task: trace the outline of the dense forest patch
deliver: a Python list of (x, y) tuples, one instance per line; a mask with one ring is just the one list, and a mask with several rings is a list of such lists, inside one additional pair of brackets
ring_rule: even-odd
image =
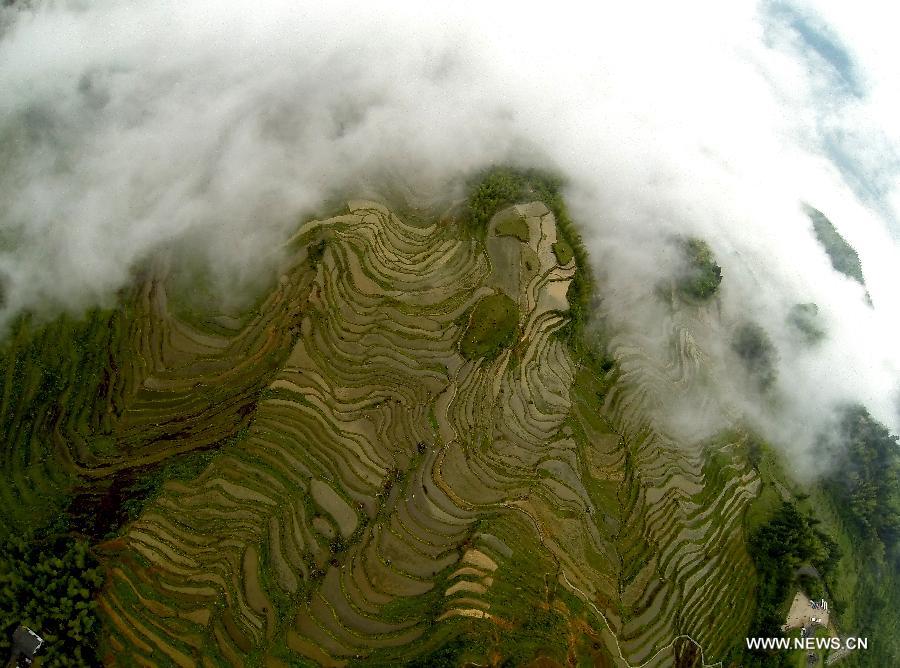
[[(896, 634), (896, 612), (900, 607), (900, 484), (900, 448), (897, 436), (876, 420), (862, 406), (854, 405), (842, 409), (837, 433), (823, 439), (822, 456), (831, 459), (830, 473), (821, 484), (839, 516), (852, 551), (831, 578), (826, 579), (831, 589), (845, 592), (846, 599), (836, 600), (840, 608), (847, 611), (846, 622), (856, 635), (876, 639), (863, 659), (852, 658), (847, 665), (896, 665), (900, 655), (900, 639)], [(852, 586), (839, 581), (849, 580)]]
[[(782, 637), (781, 627), (784, 622), (786, 610), (785, 604), (791, 599), (799, 583), (795, 573), (800, 566), (811, 563), (826, 577), (832, 573), (840, 557), (840, 553), (834, 540), (819, 528), (820, 522), (810, 515), (801, 513), (793, 502), (783, 502), (772, 518), (751, 535), (748, 542), (748, 548), (757, 572), (756, 603), (755, 611), (748, 637)], [(771, 653), (760, 651), (748, 652), (742, 665), (749, 666), (771, 666), (786, 665), (788, 654), (779, 650)]]
[(10, 537), (0, 543), (0, 655), (9, 655), (12, 632), (20, 624), (39, 631), (46, 643), (41, 651), (42, 666), (49, 668), (64, 666), (91, 666), (100, 664), (96, 653), (96, 641), (100, 627), (94, 595), (103, 582), (102, 570), (87, 543), (67, 536), (54, 536), (43, 540)]
[(830, 448), (835, 464), (827, 483), (835, 496), (847, 499), (846, 514), (863, 537), (881, 542), (885, 550), (885, 557), (900, 569), (900, 447), (897, 436), (893, 435), (861, 406), (852, 406), (844, 410), (840, 424), (838, 439)]
[(721, 268), (716, 262), (711, 249), (707, 243), (701, 239), (693, 237), (681, 240), (680, 247), (685, 263), (685, 267), (678, 279), (677, 286), (680, 293), (684, 296), (695, 300), (704, 301), (708, 300), (718, 291), (722, 278)]
[(834, 269), (858, 282), (865, 286), (861, 263), (855, 249), (842, 237), (833, 224), (826, 216), (816, 209), (807, 205), (805, 210), (813, 225), (815, 236), (826, 252)]
[[(826, 598), (840, 634), (870, 638), (869, 650), (848, 655), (842, 661), (842, 666), (896, 665), (900, 652), (900, 643), (895, 635), (896, 610), (900, 608), (900, 562), (897, 530), (900, 520), (898, 475), (900, 471), (900, 449), (896, 437), (859, 405), (840, 408), (837, 426), (822, 434), (817, 457), (829, 467), (821, 479), (800, 487), (779, 469), (773, 450), (757, 443), (749, 454), (765, 485), (747, 515), (748, 547), (756, 565), (758, 581), (756, 615), (747, 635), (765, 635), (782, 622), (790, 598), (798, 588), (815, 598)], [(753, 666), (795, 665), (790, 652), (742, 656), (740, 665)], [(822, 578), (796, 573), (796, 565), (806, 563), (815, 567)], [(791, 490), (794, 501), (785, 504), (775, 490)]]

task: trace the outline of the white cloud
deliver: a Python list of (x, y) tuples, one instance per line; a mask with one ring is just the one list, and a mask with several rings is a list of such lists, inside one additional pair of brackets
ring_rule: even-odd
[[(381, 170), (412, 183), (452, 179), (488, 163), (522, 158), (554, 165), (570, 177), (572, 206), (609, 281), (604, 287), (611, 296), (645, 290), (658, 273), (660, 240), (672, 232), (696, 233), (710, 240), (724, 264), (726, 312), (761, 320), (785, 349), (783, 313), (794, 301), (818, 302), (834, 336), (818, 355), (781, 356), (798, 416), (837, 399), (860, 398), (896, 430), (895, 384), (900, 370), (898, 272), (900, 251), (888, 227), (900, 201), (897, 164), (898, 56), (887, 17), (838, 4), (795, 8), (815, 26), (839, 37), (863, 84), (862, 97), (848, 96), (833, 83), (815, 52), (765, 4), (709, 2), (687, 8), (654, 3), (598, 8), (577, 2), (529, 7), (520, 3), (303, 3), (171, 2), (106, 2), (37, 4), (36, 11), (3, 9), (0, 56), (0, 271), (7, 277), (6, 316), (32, 306), (79, 309), (110, 297), (137, 264), (168, 243), (193, 243), (224, 280), (249, 281), (302, 212), (315, 209), (332, 190)], [(824, 211), (860, 252), (875, 310), (861, 304), (862, 289), (833, 272), (797, 204), (802, 199)], [(848, 164), (877, 180), (878, 198), (865, 199), (847, 175)], [(843, 132), (848, 163), (837, 166), (824, 140)]]

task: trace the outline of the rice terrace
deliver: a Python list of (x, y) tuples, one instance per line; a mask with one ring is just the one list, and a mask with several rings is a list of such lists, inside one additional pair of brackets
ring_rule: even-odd
[(554, 179), (541, 173), (500, 168), (473, 182), (468, 200), (440, 214), (405, 204), (351, 199), (336, 216), (303, 222), (289, 240), (279, 279), (251, 309), (225, 313), (179, 296), (179, 281), (162, 262), (150, 266), (113, 308), (47, 322), (21, 317), (5, 346), (3, 360), (3, 588), (3, 632), (25, 623), (45, 634), (44, 665), (203, 666), (442, 666), (483, 665), (710, 666), (743, 665), (741, 640), (760, 619), (754, 607), (763, 573), (747, 540), (797, 497), (766, 446), (736, 421), (712, 441), (680, 442), (656, 428), (648, 415), (704, 379), (704, 354), (691, 328), (717, 315), (709, 287), (690, 297), (694, 276), (671, 279), (668, 360), (644, 353), (639, 338), (608, 338), (585, 323), (585, 310), (602, 307), (602, 294)]
[(4, 0), (0, 5), (0, 668), (896, 668), (900, 662), (900, 52), (897, 9), (890, 4), (800, 0), (680, 3), (347, 2), (192, 0)]

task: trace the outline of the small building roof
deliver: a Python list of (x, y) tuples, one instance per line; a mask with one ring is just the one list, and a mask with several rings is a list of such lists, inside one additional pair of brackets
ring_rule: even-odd
[(32, 658), (44, 643), (44, 640), (33, 631), (27, 627), (23, 626), (19, 626), (13, 633), (12, 641), (14, 654)]

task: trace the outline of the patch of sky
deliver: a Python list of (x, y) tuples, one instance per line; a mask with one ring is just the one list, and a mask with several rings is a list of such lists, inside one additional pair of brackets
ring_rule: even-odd
[(813, 15), (808, 15), (789, 3), (781, 2), (771, 2), (768, 7), (768, 13), (775, 22), (794, 31), (801, 39), (807, 50), (805, 55), (810, 56), (814, 54), (829, 65), (834, 83), (844, 92), (860, 98), (865, 94), (864, 86), (856, 66), (848, 50), (834, 31)]
[[(852, 132), (846, 133), (847, 125), (835, 121), (843, 116), (851, 98), (862, 99), (867, 93), (863, 77), (849, 50), (836, 31), (815, 14), (798, 5), (780, 0), (774, 0), (763, 5), (763, 12), (767, 20), (767, 43), (776, 48), (787, 34), (797, 46), (797, 55), (806, 61), (811, 69), (824, 76), (825, 85), (816, 91), (816, 95), (822, 96), (822, 112), (818, 113), (818, 132), (823, 152), (839, 171), (847, 184), (861, 201), (880, 213), (894, 239), (900, 240), (900, 220), (888, 199), (896, 176), (900, 171), (900, 157), (887, 139), (878, 131), (879, 136), (862, 138)], [(877, 146), (877, 155), (871, 154)]]

